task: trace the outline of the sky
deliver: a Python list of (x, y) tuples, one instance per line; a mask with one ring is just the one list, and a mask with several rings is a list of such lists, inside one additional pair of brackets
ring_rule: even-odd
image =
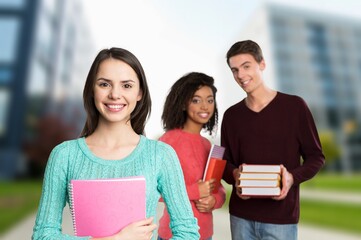
[[(361, 19), (359, 12), (361, 8), (361, 0), (305, 0), (301, 1), (291, 0), (228, 0), (224, 1), (214, 0), (125, 0), (84, 0), (85, 12), (88, 17), (95, 43), (94, 57), (100, 49), (116, 46), (124, 48), (135, 54), (142, 64), (146, 74), (152, 98), (152, 112), (146, 128), (146, 135), (151, 138), (158, 138), (163, 132), (161, 124), (161, 114), (165, 98), (171, 85), (182, 76), (192, 71), (201, 72), (214, 77), (216, 87), (218, 88), (217, 99), (219, 111), (219, 126), (220, 126), (223, 113), (228, 107), (243, 99), (245, 95), (241, 88), (235, 83), (226, 63), (225, 54), (232, 44), (238, 41), (244, 25), (251, 21), (259, 7), (266, 2), (275, 2), (287, 5)], [(215, 144), (219, 143), (220, 130), (211, 140)]]

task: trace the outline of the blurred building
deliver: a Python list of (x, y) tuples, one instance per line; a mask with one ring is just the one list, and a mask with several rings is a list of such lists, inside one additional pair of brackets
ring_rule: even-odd
[(79, 129), (83, 123), (82, 90), (85, 78), (92, 60), (95, 56), (88, 56), (92, 53), (93, 43), (82, 9), (82, 1), (75, 0), (0, 0), (0, 30), (1, 34), (0, 43), (0, 179), (11, 179), (25, 172), (28, 168), (29, 161), (43, 161), (33, 156), (42, 155), (35, 152), (50, 148), (53, 141), (79, 134)]
[(340, 161), (335, 161), (336, 169), (348, 172), (352, 170), (361, 170), (361, 94), (359, 94), (361, 87), (361, 21), (357, 19), (350, 19), (346, 16), (336, 15), (270, 3), (261, 7), (247, 23), (242, 34), (242, 39), (252, 39), (259, 43), (263, 50), (267, 66), (266, 73), (268, 84), (280, 91), (301, 96), (306, 100), (314, 116), (320, 134), (329, 131), (334, 133), (336, 143), (341, 149)]

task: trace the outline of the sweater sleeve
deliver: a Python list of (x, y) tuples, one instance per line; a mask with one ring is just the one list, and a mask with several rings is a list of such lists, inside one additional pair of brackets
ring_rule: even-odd
[(40, 239), (47, 239), (51, 240), (58, 239), (68, 240), (75, 239), (89, 239), (89, 237), (78, 237), (62, 234), (62, 216), (64, 207), (65, 207), (67, 195), (67, 162), (66, 145), (62, 144), (54, 148), (50, 155), (45, 172), (41, 197), (32, 237), (33, 240)]
[(303, 159), (303, 164), (299, 167), (290, 171), (292, 173), (294, 180), (294, 184), (297, 185), (303, 182), (312, 178), (322, 167), (324, 165), (325, 159), (324, 155), (323, 155), (320, 141), (316, 127), (311, 113), (305, 102), (302, 99), (299, 116), (300, 114), (299, 129), (298, 134), (299, 138), (301, 155)]
[(189, 200), (198, 200), (200, 199), (200, 195), (199, 188), (197, 183), (192, 184), (186, 185), (186, 189), (188, 196)]
[(194, 216), (192, 210), (187, 194), (183, 175), (181, 167), (175, 151), (168, 145), (161, 143), (164, 147), (162, 153), (162, 164), (161, 173), (158, 182), (159, 190), (163, 198), (170, 216), (170, 226), (174, 240), (179, 239), (187, 239), (191, 240), (200, 238), (198, 231), (199, 227), (198, 228), (197, 220)]
[(233, 157), (232, 159), (230, 148), (231, 150), (230, 142), (229, 144), (227, 133), (228, 135), (227, 128), (227, 122), (226, 124), (227, 118), (227, 111), (224, 115), (222, 122), (221, 129), (221, 145), (225, 148), (224, 159), (227, 161), (223, 175), (223, 179), (229, 184), (234, 186), (235, 182), (233, 175), (234, 168), (238, 168), (238, 166), (235, 166), (233, 162)]
[(219, 187), (218, 192), (214, 194), (212, 194), (215, 198), (216, 199), (216, 203), (214, 207), (214, 209), (218, 209), (222, 207), (225, 201), (226, 197), (226, 193), (224, 188), (221, 183), (221, 185)]
[(193, 153), (190, 149), (199, 147), (192, 145), (192, 141), (187, 141), (183, 139), (178, 131), (167, 131), (160, 139), (160, 141), (164, 142), (172, 147), (175, 151), (178, 157), (183, 173), (185, 181), (186, 190), (188, 195), (189, 200), (200, 200), (200, 194), (198, 184), (197, 182), (188, 180), (196, 174), (199, 169), (193, 165), (194, 161), (197, 161)]

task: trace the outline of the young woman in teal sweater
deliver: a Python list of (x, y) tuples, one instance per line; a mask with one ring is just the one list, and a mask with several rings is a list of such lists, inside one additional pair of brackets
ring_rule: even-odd
[[(87, 113), (87, 119), (80, 138), (64, 142), (54, 148), (49, 158), (45, 173), (42, 194), (33, 233), (33, 239), (143, 239), (153, 239), (153, 232), (157, 226), (153, 223), (159, 198), (161, 194), (171, 213), (171, 226), (173, 234), (173, 239), (199, 239), (197, 222), (193, 215), (186, 191), (182, 171), (176, 154), (170, 146), (164, 143), (148, 139), (142, 135), (146, 121), (151, 109), (151, 101), (143, 68), (137, 58), (127, 50), (118, 48), (100, 50), (90, 69), (85, 85), (83, 93), (84, 106)], [(130, 224), (114, 235), (103, 238), (93, 238), (92, 236), (78, 237), (63, 234), (61, 229), (62, 223), (62, 215), (64, 207), (69, 201), (69, 182), (73, 179), (93, 179), (116, 178), (142, 175), (146, 180), (146, 219)]]

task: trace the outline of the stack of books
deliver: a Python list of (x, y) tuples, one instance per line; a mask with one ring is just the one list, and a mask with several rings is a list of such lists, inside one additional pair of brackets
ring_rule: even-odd
[(259, 165), (247, 164), (242, 166), (240, 173), (239, 182), (239, 186), (242, 196), (260, 197), (264, 197), (279, 196), (281, 191), (281, 165)]

